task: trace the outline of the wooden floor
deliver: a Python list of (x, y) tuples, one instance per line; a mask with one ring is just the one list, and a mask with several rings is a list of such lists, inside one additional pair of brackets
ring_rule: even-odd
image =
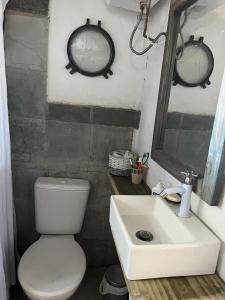
[(127, 283), (130, 294), (130, 299), (133, 300), (193, 300), (197, 299), (202, 300), (225, 300), (225, 283), (216, 275), (207, 275), (203, 276), (199, 276), (183, 277), (171, 278), (155, 279), (135, 281), (131, 281), (127, 280)]

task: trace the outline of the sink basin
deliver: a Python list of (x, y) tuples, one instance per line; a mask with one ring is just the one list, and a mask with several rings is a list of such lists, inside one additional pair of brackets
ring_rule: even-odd
[[(130, 280), (182, 276), (210, 274), (215, 273), (220, 247), (220, 242), (216, 237), (193, 213), (190, 218), (181, 218), (177, 216), (179, 206), (168, 203), (167, 201), (158, 196), (141, 196), (111, 196), (110, 211), (110, 223), (113, 236), (121, 263), (126, 276)], [(147, 238), (150, 232), (151, 241), (147, 241), (139, 239), (136, 234), (139, 230), (144, 231), (144, 238)]]

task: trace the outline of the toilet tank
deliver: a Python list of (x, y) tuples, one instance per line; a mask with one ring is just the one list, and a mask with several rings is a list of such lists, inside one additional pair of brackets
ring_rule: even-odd
[(75, 179), (54, 178), (40, 177), (35, 181), (35, 211), (36, 229), (39, 234), (53, 234), (59, 235), (76, 234), (80, 232), (84, 218), (90, 188), (90, 184), (87, 180)]

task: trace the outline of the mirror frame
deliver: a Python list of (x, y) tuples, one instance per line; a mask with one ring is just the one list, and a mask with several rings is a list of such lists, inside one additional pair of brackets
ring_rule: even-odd
[[(72, 32), (67, 43), (67, 54), (69, 62), (66, 66), (66, 69), (69, 70), (70, 74), (72, 75), (77, 72), (85, 76), (91, 77), (104, 76), (106, 80), (107, 79), (114, 74), (113, 73), (111, 69), (111, 67), (115, 58), (115, 46), (113, 41), (110, 35), (101, 26), (101, 21), (99, 20), (97, 25), (94, 25), (90, 24), (90, 19), (88, 18), (85, 25), (79, 27)], [(75, 38), (76, 38), (76, 36), (85, 31), (93, 31), (98, 33), (102, 35), (108, 43), (110, 49), (109, 58), (108, 62), (105, 65), (105, 66), (100, 69), (96, 71), (90, 71), (82, 69), (77, 63), (74, 57), (71, 49)]]
[[(161, 77), (156, 114), (151, 156), (154, 161), (158, 163), (161, 167), (165, 169), (176, 178), (182, 182), (184, 176), (180, 173), (189, 167), (182, 163), (163, 151), (163, 144), (166, 125), (166, 116), (168, 109), (173, 76), (179, 25), (181, 15), (184, 9), (189, 7), (199, 0), (172, 0), (170, 10), (167, 31), (167, 37), (165, 46)], [(225, 179), (224, 169), (225, 165), (225, 95), (225, 87), (223, 93), (220, 93), (220, 97), (218, 101), (217, 107), (209, 150), (204, 177), (197, 180), (193, 188), (194, 192), (201, 196), (205, 202), (212, 206), (218, 205), (220, 201)], [(225, 77), (223, 81), (225, 85)]]

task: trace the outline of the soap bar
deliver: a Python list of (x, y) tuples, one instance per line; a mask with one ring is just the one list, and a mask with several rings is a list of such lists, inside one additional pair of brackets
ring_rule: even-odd
[(172, 195), (167, 195), (166, 200), (167, 200), (174, 203), (180, 203), (181, 202), (181, 198), (178, 194), (174, 194)]

